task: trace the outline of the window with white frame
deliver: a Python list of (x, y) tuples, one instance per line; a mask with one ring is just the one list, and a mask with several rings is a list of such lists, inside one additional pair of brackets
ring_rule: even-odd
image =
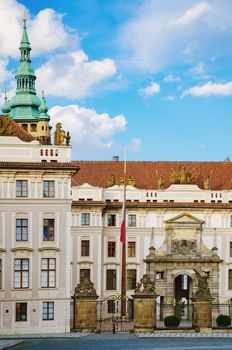
[(136, 287), (136, 277), (137, 273), (136, 269), (127, 269), (127, 289), (130, 290), (134, 290)]
[(116, 290), (116, 269), (107, 269), (106, 272), (106, 289), (109, 290)]
[(54, 241), (55, 239), (55, 219), (43, 219), (43, 241)]
[(114, 214), (108, 214), (107, 217), (107, 226), (116, 226), (116, 215)]
[(128, 257), (135, 257), (136, 255), (136, 242), (134, 241), (129, 241), (128, 244)]
[(27, 321), (27, 303), (23, 302), (24, 303), (16, 303), (16, 321)]
[(43, 197), (46, 198), (53, 198), (55, 195), (55, 184), (54, 180), (44, 180), (43, 183)]
[(27, 197), (28, 195), (28, 181), (26, 180), (16, 180), (16, 197)]
[(82, 213), (81, 216), (81, 225), (85, 226), (86, 225), (90, 225), (90, 213)]
[(28, 239), (28, 219), (16, 219), (16, 241), (27, 241)]
[(24, 258), (22, 259), (15, 259), (14, 262), (14, 288), (20, 289), (23, 288), (29, 288), (29, 260), (28, 258)]
[(81, 240), (81, 255), (82, 257), (87, 256), (91, 255), (90, 254), (90, 241), (88, 240)]
[(43, 320), (54, 320), (54, 302), (48, 301), (50, 302), (43, 302), (43, 309), (42, 314)]
[(136, 227), (136, 215), (134, 214), (129, 214), (128, 217), (128, 227)]
[(108, 250), (107, 248), (108, 252), (108, 257), (116, 257), (116, 242), (114, 241), (108, 241)]
[(55, 288), (56, 284), (56, 259), (54, 258), (42, 258), (41, 263), (41, 288)]
[(231, 290), (232, 288), (232, 269), (229, 269), (228, 272), (228, 289)]
[(2, 289), (2, 259), (0, 259), (0, 289)]

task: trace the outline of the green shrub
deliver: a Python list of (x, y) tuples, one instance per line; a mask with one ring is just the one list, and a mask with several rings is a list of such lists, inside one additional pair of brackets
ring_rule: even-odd
[(219, 328), (220, 327), (226, 327), (230, 325), (231, 323), (231, 318), (230, 316), (221, 314), (221, 315), (218, 316), (216, 320), (216, 322)]
[(175, 327), (179, 326), (180, 322), (180, 319), (174, 315), (168, 315), (170, 316), (166, 316), (164, 319), (164, 325), (167, 327)]

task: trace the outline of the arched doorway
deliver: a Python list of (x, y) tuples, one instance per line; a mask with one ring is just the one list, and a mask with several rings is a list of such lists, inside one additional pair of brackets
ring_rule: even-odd
[(192, 279), (189, 275), (185, 274), (180, 274), (175, 278), (174, 283), (174, 294), (176, 309), (176, 313), (179, 313), (180, 318), (183, 320), (190, 320), (191, 318), (191, 308), (190, 303), (191, 305), (192, 289)]

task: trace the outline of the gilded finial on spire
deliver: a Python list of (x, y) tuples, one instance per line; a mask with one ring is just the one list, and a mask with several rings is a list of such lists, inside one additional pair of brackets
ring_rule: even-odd
[(26, 26), (26, 22), (27, 20), (26, 15), (26, 11), (24, 11), (23, 18), (24, 26)]

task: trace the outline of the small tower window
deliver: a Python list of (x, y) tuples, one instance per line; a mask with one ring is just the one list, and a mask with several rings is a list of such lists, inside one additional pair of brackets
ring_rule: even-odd
[(50, 150), (50, 155), (53, 156), (53, 149)]
[(31, 132), (36, 132), (37, 130), (37, 125), (35, 124), (31, 124)]
[(22, 124), (22, 128), (26, 131), (28, 131), (28, 124)]
[(44, 130), (44, 126), (42, 126), (41, 129)]
[(43, 156), (43, 149), (40, 150), (40, 155)]
[(48, 149), (45, 150), (45, 155), (48, 156)]
[(58, 150), (55, 150), (55, 156), (58, 156)]

